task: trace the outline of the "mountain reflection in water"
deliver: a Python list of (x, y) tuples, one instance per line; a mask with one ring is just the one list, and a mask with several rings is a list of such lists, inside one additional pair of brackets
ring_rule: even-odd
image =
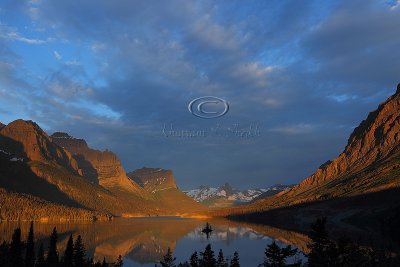
[[(214, 229), (209, 240), (201, 231), (206, 224), (206, 220), (194, 219), (159, 218), (150, 218), (148, 219), (118, 219), (108, 222), (39, 223), (34, 223), (35, 236), (38, 242), (42, 242), (47, 248), (48, 238), (55, 225), (59, 234), (59, 244), (58, 249), (61, 256), (64, 252), (66, 243), (71, 233), (75, 237), (81, 235), (89, 257), (93, 257), (97, 261), (102, 261), (104, 257), (109, 262), (113, 262), (121, 254), (124, 258), (125, 266), (152, 266), (166, 254), (168, 247), (172, 249), (178, 261), (186, 261), (195, 250), (202, 251), (209, 241), (216, 253), (222, 248), (226, 256), (231, 256), (236, 249), (240, 252), (242, 266), (255, 266), (262, 261), (265, 246), (275, 239), (283, 243), (291, 244), (304, 251), (308, 238), (301, 234), (264, 226), (234, 222), (221, 219), (214, 219), (208, 220)], [(2, 222), (0, 226), (0, 240), (10, 240), (14, 229), (20, 225), (24, 240), (27, 236), (30, 222)]]

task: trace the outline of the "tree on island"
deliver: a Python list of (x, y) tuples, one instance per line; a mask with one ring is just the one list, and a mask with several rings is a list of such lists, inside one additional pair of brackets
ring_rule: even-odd
[(213, 230), (210, 224), (207, 222), (205, 227), (202, 229), (202, 233), (205, 233), (208, 240)]

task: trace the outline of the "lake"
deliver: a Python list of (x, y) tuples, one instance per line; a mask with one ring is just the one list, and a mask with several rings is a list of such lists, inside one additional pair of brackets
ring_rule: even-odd
[[(78, 234), (82, 236), (88, 255), (99, 262), (105, 257), (107, 261), (111, 262), (115, 261), (118, 255), (122, 255), (124, 260), (124, 266), (154, 266), (166, 253), (169, 246), (172, 250), (178, 262), (188, 261), (194, 251), (202, 252), (209, 242), (216, 255), (221, 248), (224, 252), (225, 257), (232, 257), (236, 249), (239, 253), (242, 266), (257, 266), (263, 261), (265, 247), (275, 239), (280, 245), (291, 244), (301, 250), (305, 249), (308, 241), (307, 237), (301, 234), (261, 225), (234, 222), (222, 219), (190, 219), (164, 218), (149, 218), (117, 219), (107, 222), (42, 223), (38, 222), (34, 223), (35, 237), (47, 247), (48, 238), (55, 225), (59, 234), (59, 241), (58, 250), (62, 256), (70, 233), (76, 238)], [(24, 240), (29, 230), (29, 222), (2, 222), (0, 226), (0, 240), (10, 240), (13, 230), (20, 224)], [(209, 239), (201, 232), (207, 221), (211, 224), (213, 231)]]

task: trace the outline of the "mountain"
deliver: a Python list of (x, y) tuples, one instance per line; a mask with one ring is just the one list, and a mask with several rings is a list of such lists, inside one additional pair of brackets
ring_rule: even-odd
[(165, 208), (183, 210), (189, 211), (191, 210), (202, 211), (206, 210), (205, 206), (201, 205), (185, 194), (177, 187), (174, 176), (172, 171), (159, 168), (148, 168), (144, 167), (131, 172), (127, 174), (130, 179), (138, 184), (145, 190), (151, 194), (157, 201), (160, 208), (165, 207)]
[(254, 201), (260, 198), (276, 194), (291, 187), (287, 185), (275, 185), (271, 187), (255, 189), (239, 190), (233, 188), (227, 183), (217, 188), (206, 186), (201, 186), (197, 188), (190, 190), (184, 191), (187, 195), (191, 197), (198, 202), (201, 203), (209, 208), (214, 209), (234, 206), (241, 205)]
[(265, 198), (240, 209), (225, 211), (229, 214), (258, 214), (261, 219), (260, 212), (274, 211), (282, 213), (289, 210), (299, 216), (308, 214), (311, 218), (310, 214), (328, 214), (338, 218), (342, 221), (353, 216), (360, 218), (360, 211), (365, 216), (377, 216), (377, 211), (387, 210), (384, 216), (389, 216), (396, 209), (400, 200), (399, 194), (400, 180), (400, 84), (395, 94), (390, 97), (374, 111), (354, 129), (343, 152), (335, 159), (322, 164), (316, 172), (292, 188), (284, 191), (274, 196)]
[[(182, 215), (195, 215), (198, 209), (205, 209), (184, 195), (187, 205), (180, 205), (183, 193), (176, 188), (168, 194), (152, 194), (128, 178), (120, 162), (115, 154), (109, 151), (100, 151), (90, 148), (83, 139), (76, 139), (64, 133), (56, 133), (50, 137), (33, 121), (16, 120), (2, 127), (0, 131), (0, 194), (5, 203), (0, 210), (0, 219), (5, 220), (45, 220), (109, 218), (113, 216)], [(192, 208), (189, 201), (195, 204)]]
[(45, 162), (61, 165), (70, 171), (75, 174), (81, 174), (81, 172), (76, 161), (72, 158), (71, 154), (67, 151), (54, 144), (47, 134), (35, 123), (31, 121), (16, 120), (1, 128), (0, 147), (5, 151), (14, 155), (19, 158), (24, 158), (32, 161)]
[[(12, 199), (21, 194), (23, 200), (24, 206), (31, 207), (30, 214), (24, 212), (11, 202), (6, 202), (12, 206), (5, 206), (5, 210), (12, 213), (12, 217), (5, 216), (0, 219), (40, 219), (35, 211), (46, 203), (47, 217), (64, 218), (66, 213), (60, 206), (66, 206), (77, 209), (85, 209), (87, 213), (92, 213), (94, 217), (97, 210), (106, 216), (119, 213), (118, 208), (113, 208), (119, 206), (117, 198), (102, 187), (93, 185), (82, 179), (80, 168), (69, 152), (53, 143), (49, 136), (35, 123), (30, 121), (17, 120), (0, 129), (0, 186), (3, 190), (2, 196), (8, 195), (7, 199)], [(103, 200), (99, 202), (94, 196)]]
[(69, 151), (82, 169), (82, 176), (86, 178), (90, 182), (98, 184), (107, 189), (118, 192), (121, 191), (125, 191), (132, 192), (144, 197), (147, 195), (142, 188), (128, 178), (117, 156), (112, 151), (101, 151), (89, 148), (85, 140), (72, 137), (66, 133), (57, 132), (50, 136), (52, 141), (59, 146), (64, 148)]
[(143, 167), (143, 168), (131, 172), (127, 174), (130, 179), (138, 184), (148, 192), (154, 192), (173, 188), (177, 188), (173, 174), (171, 170), (164, 170), (160, 168), (149, 168)]

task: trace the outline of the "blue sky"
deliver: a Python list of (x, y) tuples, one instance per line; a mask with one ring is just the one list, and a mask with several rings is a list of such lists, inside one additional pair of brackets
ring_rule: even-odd
[[(85, 138), (92, 147), (117, 152), (127, 172), (145, 166), (173, 169), (180, 187), (187, 189), (202, 184), (217, 185), (227, 182), (241, 188), (264, 186), (280, 183), (295, 183), (309, 175), (324, 162), (335, 157), (342, 151), (353, 128), (390, 95), (394, 93), (400, 78), (400, 1), (186, 1), (109, 1), (103, 0), (71, 1), (32, 0), (28, 1), (5, 0), (0, 3), (0, 121), (6, 123), (21, 118), (35, 121), (48, 132), (65, 131), (76, 137)], [(225, 99), (230, 105), (230, 111), (223, 117), (207, 120), (195, 117), (188, 112), (187, 106), (194, 98), (210, 95)], [(165, 126), (178, 130), (207, 131), (206, 137), (167, 137), (162, 133)], [(235, 136), (234, 130), (246, 130), (257, 125), (259, 135), (246, 138)], [(214, 135), (215, 129), (223, 129), (225, 136)]]

